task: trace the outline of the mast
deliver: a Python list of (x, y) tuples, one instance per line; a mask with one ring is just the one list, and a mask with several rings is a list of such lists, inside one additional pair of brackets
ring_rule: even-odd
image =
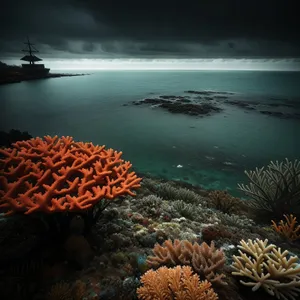
[(27, 37), (27, 42), (24, 42), (25, 45), (27, 45), (28, 49), (23, 49), (22, 52), (25, 52), (30, 54), (25, 56), (20, 59), (26, 61), (27, 61), (31, 64), (30, 65), (37, 61), (41, 61), (43, 60), (39, 58), (32, 53), (40, 52), (34, 47), (34, 44), (30, 43), (28, 36)]

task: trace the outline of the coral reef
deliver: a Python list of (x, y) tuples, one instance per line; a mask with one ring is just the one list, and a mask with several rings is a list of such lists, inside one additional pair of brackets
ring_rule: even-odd
[(160, 267), (157, 271), (151, 270), (147, 271), (141, 278), (141, 282), (143, 286), (137, 289), (138, 298), (146, 300), (170, 300), (174, 299), (179, 300), (195, 299), (204, 300), (217, 300), (218, 296), (211, 287), (211, 283), (207, 281), (200, 281), (198, 275), (194, 274), (189, 266), (182, 266), (184, 267), (176, 266), (178, 267), (172, 268)]
[[(251, 300), (254, 294), (249, 291), (248, 285), (258, 290), (255, 294), (256, 300), (269, 300), (275, 297), (291, 300), (299, 295), (299, 264), (300, 249), (297, 237), (299, 233), (295, 217), (289, 216), (288, 222), (270, 225), (269, 219), (253, 222), (250, 208), (245, 209), (245, 203), (225, 192), (204, 190), (200, 187), (178, 181), (168, 181), (143, 174), (130, 173), (131, 164), (124, 162), (121, 158), (121, 153), (88, 143), (78, 143), (69, 138), (46, 137), (12, 144), (10, 149), (1, 149), (0, 160), (1, 207), (0, 220), (0, 277), (1, 299), (31, 300), (53, 299), (92, 300), (96, 299), (117, 300), (154, 299), (169, 299), (192, 299)], [(84, 209), (84, 205), (77, 210), (68, 209), (73, 205), (60, 198), (78, 199), (85, 191), (91, 208)], [(240, 244), (240, 257), (236, 248), (242, 239), (254, 241), (268, 238), (270, 242), (288, 250), (283, 252), (275, 247), (256, 242)], [(167, 294), (153, 296), (153, 292), (160, 284), (165, 284)], [(54, 212), (34, 206), (41, 197), (48, 200), (43, 204), (48, 208), (54, 208)], [(89, 202), (101, 189), (106, 193), (96, 201)], [(8, 197), (14, 200), (20, 210), (9, 204)], [(167, 281), (173, 276), (177, 280), (175, 285)], [(88, 229), (87, 225), (91, 217), (94, 220)], [(14, 214), (8, 217), (3, 214), (10, 211)], [(63, 177), (66, 172), (73, 173), (67, 178)], [(56, 209), (57, 201), (64, 209)], [(151, 267), (160, 269), (146, 273)], [(238, 283), (238, 275), (246, 285)], [(101, 174), (103, 169), (107, 170), (106, 175)], [(281, 239), (285, 232), (287, 240)], [(265, 189), (271, 187), (266, 182)], [(59, 224), (63, 230), (57, 231)], [(139, 187), (134, 195), (133, 189)], [(8, 179), (7, 185), (1, 184)], [(60, 185), (52, 190), (59, 181)], [(151, 281), (143, 282), (146, 277)], [(159, 274), (166, 277), (159, 279)], [(158, 294), (164, 290), (159, 288)]]
[(276, 299), (289, 299), (294, 300), (298, 299), (298, 294), (300, 294), (300, 268), (297, 256), (290, 256), (288, 251), (286, 250), (282, 252), (281, 249), (272, 244), (268, 245), (268, 240), (262, 240), (256, 239), (256, 241), (248, 240), (248, 242), (241, 240), (239, 247), (239, 256), (233, 256), (234, 261), (232, 265), (233, 270), (232, 275), (239, 276), (246, 278), (239, 281), (244, 285), (252, 287), (252, 291), (256, 291), (261, 287), (269, 294), (278, 298)]

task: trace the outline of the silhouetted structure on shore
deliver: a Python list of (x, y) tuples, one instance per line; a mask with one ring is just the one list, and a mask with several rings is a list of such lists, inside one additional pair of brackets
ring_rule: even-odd
[(27, 49), (23, 49), (22, 51), (28, 53), (28, 54), (21, 58), (21, 60), (29, 62), (29, 64), (22, 64), (22, 72), (29, 75), (44, 75), (48, 74), (50, 70), (49, 68), (45, 68), (44, 64), (35, 64), (35, 62), (42, 61), (42, 59), (33, 54), (39, 52), (34, 46), (34, 44), (30, 43), (29, 39), (27, 36), (27, 40), (28, 41), (23, 44), (27, 45)]

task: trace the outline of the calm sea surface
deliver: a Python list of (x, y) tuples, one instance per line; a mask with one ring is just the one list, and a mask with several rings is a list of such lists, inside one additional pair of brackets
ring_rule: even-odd
[[(237, 106), (219, 103), (224, 110), (214, 115), (198, 118), (178, 114), (174, 115), (160, 109), (147, 106), (122, 106), (132, 101), (163, 95), (183, 95), (186, 90), (206, 90), (236, 93), (231, 97), (240, 101), (258, 101), (261, 105), (293, 102), (296, 106), (289, 110), (295, 113), (300, 113), (300, 73), (280, 72), (216, 71), (94, 71), (90, 76), (60, 78), (20, 83), (0, 86), (1, 116), (0, 130), (18, 129), (29, 132), (32, 136), (55, 135), (68, 135), (80, 140), (100, 144), (123, 151), (123, 158), (132, 162), (137, 171), (145, 172), (170, 179), (177, 179), (215, 189), (228, 189), (236, 195), (237, 183), (248, 181), (243, 171), (268, 164), (270, 160), (282, 160), (286, 157), (292, 159), (300, 158), (300, 119), (285, 119), (264, 115), (255, 110), (246, 110)], [(279, 111), (286, 109), (278, 107)]]

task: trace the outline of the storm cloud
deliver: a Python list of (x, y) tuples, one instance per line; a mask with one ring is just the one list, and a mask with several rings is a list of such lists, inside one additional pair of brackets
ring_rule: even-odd
[(297, 15), (296, 1), (283, 0), (245, 1), (234, 0), (184, 1), (134, 1), (54, 0), (32, 0), (28, 2), (21, 0), (6, 1), (6, 7), (0, 11), (0, 51), (1, 57), (19, 57), (27, 34), (33, 42), (35, 42), (45, 58), (97, 58), (101, 59), (110, 58), (262, 58), (295, 58), (300, 57), (299, 19)]

